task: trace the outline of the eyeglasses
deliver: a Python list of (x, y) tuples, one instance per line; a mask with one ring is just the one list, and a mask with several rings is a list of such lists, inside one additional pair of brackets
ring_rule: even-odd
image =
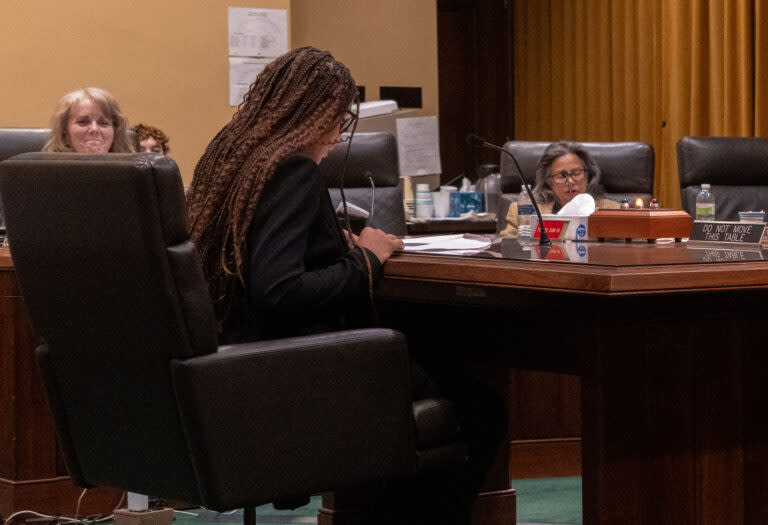
[(350, 135), (344, 131), (344, 135), (339, 136), (339, 138), (333, 140), (327, 143), (327, 144), (331, 145), (335, 145), (340, 144), (344, 142), (346, 142), (350, 140)]
[(352, 128), (357, 119), (357, 115), (350, 110), (346, 110), (341, 119), (340, 128), (340, 132), (343, 133), (349, 132)]
[(573, 182), (578, 182), (582, 181), (585, 177), (586, 173), (584, 169), (578, 168), (570, 171), (564, 170), (550, 176), (552, 180), (555, 184), (564, 184), (567, 182), (567, 178), (570, 177)]

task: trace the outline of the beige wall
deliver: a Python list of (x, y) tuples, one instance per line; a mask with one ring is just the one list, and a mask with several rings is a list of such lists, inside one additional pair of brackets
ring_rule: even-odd
[(171, 155), (179, 164), (185, 183), (190, 182), (195, 164), (213, 135), (230, 119), (235, 108), (228, 106), (227, 6), (289, 9), (289, 41), (293, 47), (307, 45), (328, 49), (349, 66), (358, 83), (366, 86), (369, 100), (377, 99), (379, 85), (420, 86), (423, 91), (424, 114), (438, 113), (436, 0), (210, 0), (0, 0), (0, 126), (47, 127), (57, 100), (66, 92), (86, 86), (99, 86), (114, 93), (130, 123), (144, 122), (162, 128), (171, 138)]
[(367, 100), (377, 100), (380, 85), (416, 87), (421, 87), (425, 115), (438, 114), (437, 29), (436, 0), (291, 0), (292, 42), (294, 47), (309, 45), (328, 50), (349, 67), (358, 84), (366, 87)]
[(257, 7), (289, 9), (290, 0), (1, 0), (0, 5), (0, 126), (47, 127), (56, 102), (66, 92), (86, 86), (101, 86), (114, 94), (130, 123), (145, 122), (163, 129), (170, 136), (171, 156), (178, 162), (184, 181), (189, 182), (197, 160), (212, 137), (231, 117), (234, 110), (228, 103), (228, 68), (227, 7)]

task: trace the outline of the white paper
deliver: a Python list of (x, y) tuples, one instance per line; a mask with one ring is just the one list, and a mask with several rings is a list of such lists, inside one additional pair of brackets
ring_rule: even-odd
[(467, 255), (483, 251), (491, 246), (491, 239), (483, 236), (470, 234), (454, 234), (450, 235), (443, 235), (403, 238), (404, 248), (404, 252), (436, 252), (447, 254)]
[(281, 9), (270, 9), (229, 7), (228, 11), (229, 25), (229, 54), (235, 56), (266, 57), (276, 57), (288, 52), (287, 24), (287, 10)]
[(238, 106), (241, 102), (258, 75), (272, 59), (258, 58), (253, 58), (229, 57), (230, 79), (230, 91), (229, 102), (231, 106)]
[(402, 118), (396, 120), (397, 139), (400, 173), (400, 177), (436, 174), (441, 173), (441, 164), (439, 148), (439, 140), (437, 120), (437, 116)]

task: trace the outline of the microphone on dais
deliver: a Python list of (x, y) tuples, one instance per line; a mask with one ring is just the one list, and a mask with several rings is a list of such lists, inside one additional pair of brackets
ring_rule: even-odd
[(497, 145), (490, 143), (475, 133), (469, 133), (466, 137), (467, 144), (483, 147), (503, 152), (511, 158), (523, 183), (523, 187), (527, 192), (535, 209), (538, 218), (540, 233), (539, 245), (551, 245), (551, 242), (547, 235), (543, 222), (542, 216), (537, 202), (534, 196), (529, 183), (520, 167), (518, 162), (514, 155), (509, 151)]

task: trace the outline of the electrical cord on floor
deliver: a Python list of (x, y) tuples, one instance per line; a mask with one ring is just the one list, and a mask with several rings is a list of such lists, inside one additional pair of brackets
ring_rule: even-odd
[[(49, 515), (30, 510), (23, 510), (15, 512), (3, 521), (3, 525), (11, 525), (14, 519), (20, 516), (33, 516), (39, 519), (35, 519), (36, 525), (56, 525), (60, 524), (73, 525), (93, 525), (114, 521), (114, 513), (94, 515), (78, 518), (82, 501), (88, 489), (83, 489), (78, 499), (74, 517), (64, 516)], [(113, 510), (119, 509), (125, 498), (125, 492), (123, 492), (119, 501)]]

